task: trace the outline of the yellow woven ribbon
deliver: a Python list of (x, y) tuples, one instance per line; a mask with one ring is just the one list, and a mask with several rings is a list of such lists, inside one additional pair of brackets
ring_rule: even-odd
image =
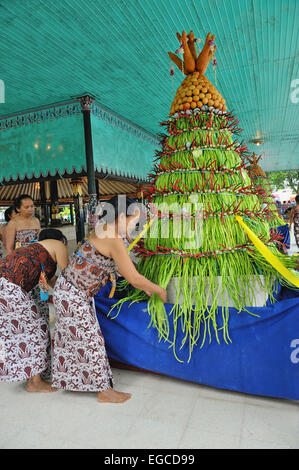
[(236, 216), (236, 219), (240, 225), (241, 225), (256, 248), (273, 267), (287, 280), (298, 288), (299, 288), (299, 278), (297, 277), (287, 268), (284, 265), (251, 230), (243, 221), (243, 220), (240, 216)]
[(140, 239), (148, 230), (154, 221), (156, 219), (151, 219), (144, 227), (144, 228), (135, 240), (131, 243), (127, 249), (127, 252), (130, 252), (131, 250)]

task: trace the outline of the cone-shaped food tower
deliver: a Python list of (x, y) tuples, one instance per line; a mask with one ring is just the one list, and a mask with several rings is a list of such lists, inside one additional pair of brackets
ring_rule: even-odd
[(265, 194), (262, 203), (264, 206), (267, 205), (269, 212), (269, 223), (272, 228), (277, 228), (278, 226), (285, 225), (285, 221), (281, 220), (278, 209), (273, 199), (272, 194), (272, 188), (269, 179), (264, 171), (259, 164), (260, 160), (262, 159), (262, 155), (259, 155), (258, 158), (254, 152), (248, 159), (249, 164), (246, 169), (252, 181), (253, 186), (257, 189), (261, 188), (265, 188)]
[[(227, 111), (225, 101), (212, 83), (203, 75), (215, 51), (214, 36), (208, 35), (202, 51), (197, 58), (193, 31), (188, 35), (184, 32), (177, 35), (184, 53), (184, 61), (169, 52), (171, 58), (186, 77), (177, 92), (171, 107), (169, 119), (161, 124), (167, 130), (161, 136), (161, 150), (156, 152), (156, 160), (147, 197), (153, 222), (145, 239), (138, 243), (136, 250), (141, 258), (137, 270), (150, 280), (169, 290), (168, 302), (173, 304), (171, 312), (167, 314), (163, 302), (155, 295), (149, 299), (144, 292), (135, 289), (130, 295), (116, 304), (120, 306), (126, 300), (137, 301), (148, 300), (148, 312), (151, 318), (151, 326), (157, 328), (160, 337), (172, 343), (176, 357), (179, 348), (186, 343), (190, 353), (195, 345), (201, 346), (206, 339), (229, 342), (229, 307), (233, 306), (240, 312), (255, 305), (257, 294), (263, 293), (265, 299), (274, 300), (275, 280), (286, 281), (255, 247), (235, 216), (240, 216), (244, 222), (285, 267), (293, 267), (294, 261), (278, 252), (275, 243), (275, 236), (270, 236), (269, 207), (262, 202), (266, 193), (264, 188), (254, 186), (245, 169), (248, 150), (235, 138), (239, 131), (238, 120)], [(183, 332), (183, 343), (177, 344), (177, 333), (179, 329)]]

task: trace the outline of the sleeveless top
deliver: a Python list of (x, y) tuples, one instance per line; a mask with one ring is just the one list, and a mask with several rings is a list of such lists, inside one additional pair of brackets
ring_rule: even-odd
[(111, 277), (114, 281), (117, 268), (116, 264), (113, 259), (100, 254), (91, 243), (87, 240), (71, 257), (68, 265), (61, 273), (67, 281), (69, 281), (73, 286), (82, 291), (89, 296), (93, 296), (108, 282)]
[(37, 243), (32, 243), (27, 247), (22, 247), (16, 250), (11, 254), (0, 260), (0, 277), (3, 277), (14, 284), (18, 285), (26, 292), (30, 291), (38, 284), (43, 265), (45, 273), (48, 279), (51, 279), (54, 275), (56, 271), (57, 265), (52, 258), (47, 250), (41, 245)]
[(20, 230), (16, 232), (15, 241), (15, 249), (22, 247), (26, 247), (30, 245), (33, 241), (38, 241), (39, 231), (38, 229), (27, 229), (25, 230)]

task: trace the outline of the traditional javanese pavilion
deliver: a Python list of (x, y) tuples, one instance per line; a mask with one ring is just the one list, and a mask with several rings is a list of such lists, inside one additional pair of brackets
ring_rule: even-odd
[[(89, 230), (95, 223), (97, 202), (116, 194), (129, 194), (142, 199), (165, 135), (160, 124), (169, 120), (176, 112), (208, 107), (209, 114), (222, 111), (214, 106), (220, 95), (226, 101), (220, 106), (239, 118), (234, 127), (235, 132), (242, 129), (240, 147), (246, 146), (263, 171), (299, 170), (299, 62), (298, 58), (299, 0), (225, 0), (221, 1), (189, 0), (68, 0), (48, 2), (44, 0), (0, 1), (0, 206), (10, 205), (19, 193), (31, 194), (45, 224), (56, 225), (59, 204), (68, 204), (75, 209), (76, 236), (78, 243), (85, 237), (84, 212), (88, 211)], [(147, 302), (128, 302), (125, 312), (112, 319), (109, 313), (116, 300), (110, 296), (111, 289), (108, 285), (94, 299), (109, 358), (133, 367), (219, 388), (266, 396), (299, 400), (298, 375), (298, 291), (279, 287), (276, 302), (257, 307), (246, 305), (252, 315), (245, 316), (235, 308), (230, 325), (231, 344), (208, 341), (194, 349), (188, 365), (184, 355), (180, 363), (174, 356), (167, 343), (160, 340), (149, 324)], [(205, 83), (192, 84), (191, 76), (186, 90), (176, 93), (184, 79), (184, 66), (202, 51), (209, 31), (216, 38), (206, 45), (213, 48), (213, 59), (205, 73)], [(183, 31), (196, 34), (184, 50), (189, 50), (189, 59), (183, 62)], [(205, 137), (191, 158), (199, 157), (205, 144), (214, 145)], [(193, 150), (192, 143), (183, 141), (186, 148), (170, 148), (171, 152)], [(207, 172), (203, 167), (192, 166), (184, 169)], [(184, 331), (180, 331), (183, 346), (188, 346)], [(205, 87), (208, 82), (210, 90), (217, 89), (216, 99)], [(223, 312), (218, 305), (220, 317), (227, 321)], [(171, 250), (157, 255), (173, 255)], [(176, 55), (177, 68), (171, 60)], [(168, 314), (173, 305), (167, 303)], [(204, 101), (198, 106), (200, 95)]]
[(82, 204), (88, 201), (89, 212), (92, 220), (97, 200), (115, 194), (131, 194), (140, 196), (153, 164), (153, 157), (158, 144), (159, 122), (168, 117), (169, 105), (182, 76), (178, 69), (172, 78), (167, 50), (175, 51), (179, 47), (174, 33), (187, 27), (203, 33), (198, 39), (199, 45), (209, 27), (221, 44), (221, 56), (217, 57), (217, 66), (207, 71), (208, 78), (217, 83), (218, 88), (226, 99), (228, 108), (238, 113), (248, 148), (263, 155), (262, 165), (264, 170), (272, 171), (298, 168), (298, 81), (299, 73), (294, 46), (294, 16), (284, 10), (283, 2), (278, 2), (271, 15), (265, 1), (254, 2), (247, 15), (243, 15), (232, 0), (216, 8), (192, 1), (188, 7), (178, 0), (164, 1), (160, 15), (150, 0), (140, 2), (122, 2), (75, 0), (49, 3), (39, 0), (27, 2), (1, 2), (0, 133), (0, 205), (10, 205), (17, 194), (28, 192), (33, 196), (37, 206), (41, 206), (46, 224), (54, 221), (58, 203), (65, 202), (76, 206), (77, 239), (83, 237), (82, 216)]
[(11, 202), (18, 193), (29, 193), (41, 207), (46, 223), (55, 224), (58, 202), (74, 204), (78, 241), (84, 239), (83, 202), (88, 202), (90, 219), (94, 215), (99, 197), (103, 199), (115, 194), (129, 194), (138, 197), (149, 172), (156, 141), (155, 136), (98, 105), (90, 95), (85, 95), (74, 100), (35, 109), (29, 112), (21, 112), (0, 120), (1, 137), (0, 144), (1, 162), (1, 175), (0, 204)]

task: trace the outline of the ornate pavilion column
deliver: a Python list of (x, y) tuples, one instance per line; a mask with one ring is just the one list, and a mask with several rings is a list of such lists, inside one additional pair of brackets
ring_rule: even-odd
[(75, 213), (76, 225), (76, 239), (77, 243), (83, 242), (85, 236), (84, 219), (83, 201), (82, 194), (82, 185), (83, 183), (82, 178), (73, 178), (69, 181), (72, 188)]
[(51, 226), (57, 226), (61, 225), (61, 222), (59, 216), (58, 192), (57, 180), (51, 180), (50, 183), (51, 206), (51, 216), (50, 214), (51, 220)]
[(48, 209), (47, 204), (46, 190), (44, 181), (40, 181), (39, 184), (40, 189), (40, 193), (41, 213), (41, 217), (44, 222), (44, 225), (47, 227), (49, 223)]
[(86, 95), (80, 98), (84, 124), (85, 147), (86, 165), (87, 170), (88, 190), (88, 231), (90, 232), (95, 226), (97, 221), (96, 210), (98, 201), (97, 194), (97, 189), (96, 184), (94, 163), (93, 154), (92, 133), (90, 116), (91, 106), (94, 100), (92, 97)]

